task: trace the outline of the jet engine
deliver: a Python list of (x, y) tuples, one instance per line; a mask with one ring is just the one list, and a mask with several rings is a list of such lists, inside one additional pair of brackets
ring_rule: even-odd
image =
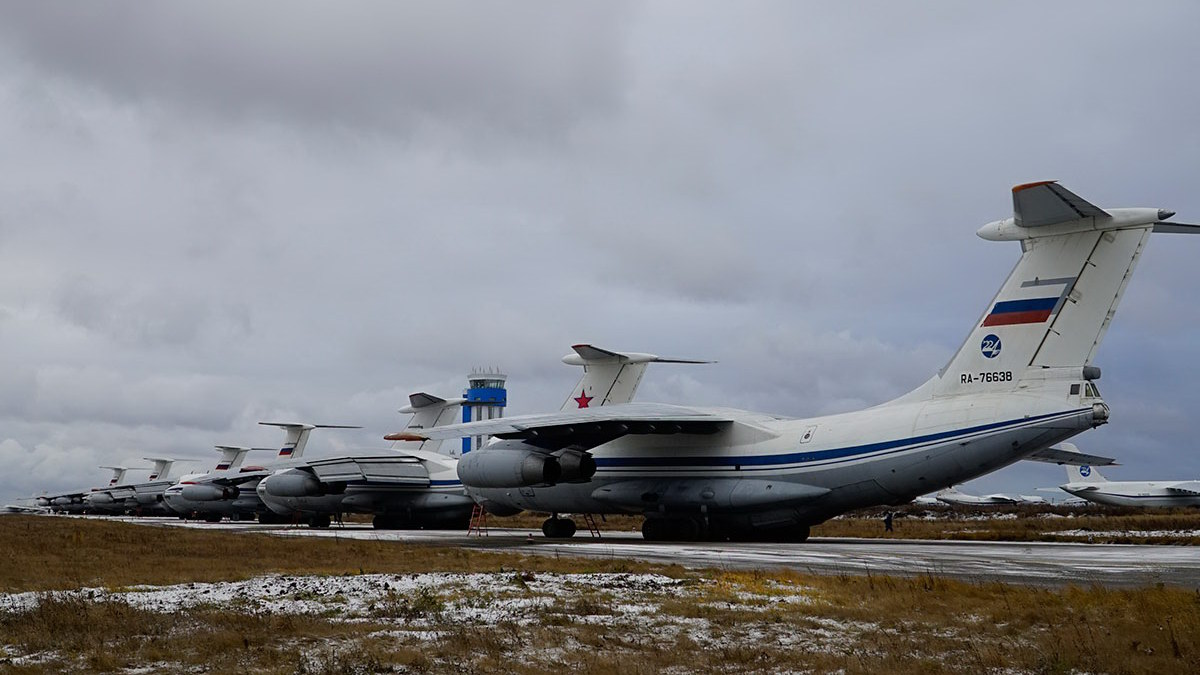
[(459, 461), (457, 469), (459, 477), (463, 484), (472, 487), (520, 487), (537, 485), (554, 484), (562, 478), (563, 469), (557, 457), (531, 448), (520, 441), (500, 441), (463, 455)]
[(566, 450), (556, 454), (561, 470), (560, 481), (565, 482), (587, 482), (595, 475), (597, 468), (596, 462), (590, 453), (573, 450)]
[(237, 487), (212, 484), (196, 483), (182, 485), (181, 497), (186, 500), (200, 502), (236, 499), (240, 492)]
[(95, 493), (91, 493), (87, 495), (85, 501), (92, 505), (109, 505), (114, 503), (114, 500), (111, 494), (106, 492), (99, 492)]
[(264, 493), (276, 497), (303, 497), (318, 496), (324, 494), (320, 481), (312, 473), (295, 469), (289, 469), (264, 478), (259, 486)]

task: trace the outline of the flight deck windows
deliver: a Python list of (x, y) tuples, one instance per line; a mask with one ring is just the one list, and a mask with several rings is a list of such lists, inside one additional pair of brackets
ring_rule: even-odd
[(1077, 383), (1070, 386), (1070, 395), (1075, 396), (1080, 394), (1081, 385)]

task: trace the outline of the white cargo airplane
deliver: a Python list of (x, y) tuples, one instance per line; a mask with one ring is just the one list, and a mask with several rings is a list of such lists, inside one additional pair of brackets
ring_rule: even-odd
[[(333, 518), (346, 512), (374, 514), (374, 527), (381, 529), (466, 527), (474, 504), (465, 494), (456, 474), (456, 459), (438, 452), (441, 442), (410, 443), (382, 454), (363, 453), (305, 461), (281, 466), (257, 483), (255, 490), (259, 499), (280, 517), (307, 521), (312, 527), (327, 527)], [(410, 405), (398, 410), (403, 414), (412, 414), (407, 430), (419, 430), (449, 424), (455, 419), (464, 399), (445, 399), (421, 392), (410, 395)]]
[(213, 447), (222, 454), (214, 469), (205, 473), (185, 474), (163, 492), (163, 498), (169, 508), (177, 514), (186, 518), (200, 518), (210, 522), (218, 522), (224, 517), (235, 519), (253, 519), (262, 505), (252, 491), (246, 497), (235, 487), (225, 487), (214, 484), (211, 479), (220, 476), (238, 475), (248, 454), (252, 452), (280, 452), (275, 448), (258, 448), (239, 446), (218, 445)]
[(1200, 506), (1200, 480), (1164, 481), (1110, 481), (1104, 478), (1095, 467), (1085, 466), (1067, 466), (1068, 483), (1058, 486), (1061, 490), (1085, 500), (1099, 504), (1121, 506), (1170, 507)]
[(952, 505), (979, 506), (1012, 505), (1045, 504), (1045, 499), (1039, 496), (1019, 495), (1013, 495), (998, 493), (980, 496), (963, 493), (954, 487), (937, 492), (935, 497), (936, 501)]
[[(459, 462), (459, 475), (473, 497), (491, 509), (583, 513), (644, 513), (643, 537), (651, 540), (750, 539), (804, 541), (812, 525), (852, 509), (883, 504), (901, 504), (921, 495), (987, 474), (1108, 421), (1110, 411), (1094, 385), (1101, 372), (1091, 363), (1151, 232), (1199, 233), (1200, 226), (1163, 222), (1174, 213), (1156, 208), (1100, 209), (1053, 182), (1037, 182), (1013, 188), (1013, 217), (985, 225), (977, 233), (986, 240), (1021, 242), (1022, 256), (952, 359), (925, 384), (894, 400), (862, 411), (805, 419), (792, 419), (743, 411), (634, 403), (470, 423), (395, 435), (400, 440), (419, 440), (493, 434), (492, 443), (467, 455)], [(554, 516), (543, 529), (551, 536), (569, 536), (575, 529)]]
[(163, 497), (174, 513), (187, 517), (199, 517), (215, 523), (223, 517), (253, 517), (256, 513), (262, 523), (285, 523), (264, 505), (254, 489), (259, 481), (277, 469), (289, 466), (301, 461), (312, 431), (319, 428), (350, 429), (361, 427), (342, 425), (317, 425), (301, 423), (259, 422), (260, 425), (281, 428), (285, 433), (285, 441), (277, 451), (276, 461), (265, 465), (241, 466), (247, 452), (258, 450), (276, 452), (276, 448), (244, 448), (236, 446), (216, 446), (224, 452), (217, 469), (208, 473), (185, 476), (164, 490)]

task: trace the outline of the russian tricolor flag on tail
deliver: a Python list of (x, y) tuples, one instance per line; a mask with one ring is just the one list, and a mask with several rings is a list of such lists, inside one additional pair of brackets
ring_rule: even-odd
[(1038, 323), (1044, 322), (1052, 315), (1060, 300), (1060, 297), (1041, 298), (997, 302), (990, 313), (984, 319), (982, 326), (991, 326)]

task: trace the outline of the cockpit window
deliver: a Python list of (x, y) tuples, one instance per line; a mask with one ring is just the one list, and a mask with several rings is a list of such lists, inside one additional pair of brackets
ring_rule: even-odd
[(1085, 393), (1086, 396), (1089, 397), (1099, 398), (1100, 396), (1097, 388), (1090, 382), (1086, 384)]
[(1079, 395), (1081, 388), (1080, 384), (1077, 383), (1070, 386), (1070, 395), (1074, 396), (1075, 395)]

